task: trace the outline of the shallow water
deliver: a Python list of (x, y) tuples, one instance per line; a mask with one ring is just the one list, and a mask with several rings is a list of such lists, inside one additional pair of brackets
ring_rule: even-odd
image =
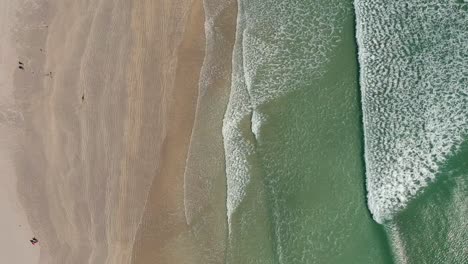
[(395, 213), (402, 209), (430, 183), (435, 180), (440, 168), (449, 156), (457, 152), (468, 132), (468, 81), (466, 77), (468, 73), (468, 47), (466, 43), (468, 32), (466, 25), (468, 18), (468, 3), (457, 1), (398, 1), (363, 0), (356, 1), (357, 25), (357, 39), (359, 46), (365, 136), (368, 196), (370, 209), (377, 222), (391, 219)]
[(316, 1), (312, 4), (307, 1), (297, 1), (275, 4), (262, 1), (240, 1), (231, 95), (223, 126), (227, 175), (227, 203), (229, 232), (228, 263), (390, 263), (392, 259), (383, 228), (372, 221), (365, 204), (364, 171), (356, 49), (354, 38), (354, 15), (351, 1)]
[(397, 263), (466, 263), (468, 254), (466, 247), (468, 242), (467, 199), (467, 158), (466, 138), (468, 134), (468, 51), (467, 40), (468, 3), (464, 1), (399, 1), (357, 0), (355, 4), (357, 20), (357, 40), (359, 47), (360, 76), (362, 97), (368, 200), (369, 208), (375, 220), (385, 225), (389, 236)]
[(466, 218), (468, 211), (468, 143), (466, 142), (461, 147), (459, 152), (447, 159), (437, 176), (437, 180), (432, 184), (417, 198), (409, 204), (407, 208), (398, 214), (392, 222), (387, 224), (389, 234), (395, 245), (395, 254), (400, 263), (468, 263), (468, 255), (467, 246), (468, 240), (468, 222)]
[[(466, 21), (466, 4), (455, 0), (442, 3), (418, 2), (356, 1), (353, 10), (352, 2), (328, 1), (273, 3), (240, 1), (236, 40), (234, 51), (231, 92), (223, 126), (224, 144), (226, 157), (228, 237), (228, 263), (376, 263), (407, 262), (406, 256), (418, 260), (428, 253), (428, 248), (418, 251), (413, 231), (405, 229), (409, 222), (404, 216), (417, 217), (422, 209), (403, 210), (414, 199), (439, 176), (444, 178), (442, 169), (448, 158), (459, 152), (468, 128), (466, 69), (467, 51), (463, 42), (468, 31), (462, 29)], [(450, 188), (462, 198), (465, 189), (462, 180)], [(466, 234), (466, 224), (460, 219), (447, 226), (459, 225), (462, 234)], [(459, 247), (463, 236), (447, 241)], [(357, 52), (355, 36), (359, 45), (360, 72), (357, 66)], [(458, 199), (452, 210), (464, 210)], [(453, 254), (454, 263), (461, 260), (462, 253)], [(374, 223), (366, 207), (366, 201), (374, 219), (383, 225)], [(440, 255), (449, 256), (451, 252), (441, 249)], [(423, 235), (432, 236), (428, 228)], [(353, 29), (355, 16), (357, 33)], [(398, 219), (389, 222), (400, 212)], [(414, 250), (411, 255), (403, 252)], [(358, 76), (361, 84), (359, 93)]]
[[(60, 2), (58, 15), (48, 29), (41, 28), (35, 37), (27, 30), (17, 32), (25, 43), (40, 42), (18, 49), (23, 55), (39, 57), (26, 65), (41, 71), (45, 58), (47, 71), (54, 70), (54, 78), (43, 80), (42, 75), (17, 75), (16, 100), (23, 102), (24, 122), (23, 148), (17, 154), (20, 188), (32, 227), (41, 238), (42, 263), (118, 263), (267, 263), (467, 263), (468, 109), (468, 56), (467, 3), (459, 0), (428, 1), (340, 0), (256, 0), (184, 2), (164, 1), (160, 6), (149, 0), (141, 2), (110, 1), (72, 6)], [(66, 12), (80, 15), (83, 7), (92, 10), (79, 20)], [(47, 21), (41, 12), (33, 23)], [(56, 56), (42, 54), (44, 46)], [(162, 89), (173, 82), (178, 89)], [(16, 116), (5, 114), (3, 122)], [(117, 30), (106, 30), (114, 23)]]

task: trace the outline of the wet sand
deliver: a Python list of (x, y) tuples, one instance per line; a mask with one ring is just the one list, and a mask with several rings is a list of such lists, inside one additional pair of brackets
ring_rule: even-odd
[[(200, 72), (204, 56), (205, 43), (203, 23), (204, 15), (201, 0), (180, 0), (138, 1), (114, 0), (88, 1), (38, 1), (18, 0), (19, 16), (14, 29), (17, 56), (25, 63), (24, 70), (16, 70), (14, 74), (14, 99), (24, 118), (17, 134), (18, 148), (14, 156), (18, 185), (17, 189), (33, 232), (40, 241), (40, 263), (188, 263), (192, 263), (182, 254), (175, 255), (167, 249), (171, 247), (170, 238), (181, 231), (186, 230), (183, 206), (183, 179), (186, 157), (194, 120)], [(144, 238), (157, 236), (156, 243), (147, 243)], [(153, 229), (150, 222), (159, 224)]]
[[(193, 130), (183, 128), (183, 123), (173, 123), (168, 128), (168, 135), (178, 135), (167, 137), (166, 153), (162, 158), (162, 167), (160, 178), (155, 179), (150, 192), (147, 205), (134, 249), (134, 263), (171, 263), (225, 263), (227, 233), (226, 218), (226, 182), (224, 162), (224, 149), (221, 129), (230, 88), (230, 83), (233, 42), (234, 44), (237, 5), (236, 1), (204, 1), (203, 11), (200, 2), (194, 2), (191, 18), (189, 24), (193, 26), (186, 36), (179, 54), (182, 59), (192, 57), (196, 36), (203, 34), (203, 21), (206, 37), (205, 56), (192, 61), (199, 67), (203, 61), (200, 78), (198, 82), (199, 94), (196, 102), (192, 101), (188, 102), (182, 91), (187, 84), (180, 83), (179, 95), (175, 106), (188, 103), (192, 104), (196, 103), (196, 113), (183, 113), (181, 109), (174, 108), (170, 110), (173, 115), (195, 116)], [(186, 64), (180, 64), (176, 80), (198, 79)]]
[[(192, 2), (187, 11), (187, 19), (183, 26), (186, 30), (179, 48), (174, 51), (178, 60), (169, 64), (175, 74), (171, 80), (174, 84), (174, 89), (169, 92), (169, 103), (166, 109), (169, 122), (165, 126), (166, 135), (162, 144), (159, 171), (151, 186), (146, 208), (134, 248), (133, 255), (133, 263), (197, 263), (193, 258), (193, 253), (190, 249), (191, 241), (186, 236), (182, 235), (186, 230), (185, 219), (183, 213), (183, 176), (185, 168), (186, 155), (193, 125), (200, 72), (204, 55), (204, 33), (203, 26), (204, 18), (202, 2), (197, 0)], [(161, 8), (171, 10), (183, 4), (179, 1), (172, 1), (168, 0), (153, 6), (152, 10), (146, 5), (137, 5), (146, 11), (145, 15), (151, 17), (159, 13)], [(176, 15), (168, 13), (167, 18), (170, 22), (175, 23)], [(184, 240), (181, 245), (174, 241), (174, 237)]]

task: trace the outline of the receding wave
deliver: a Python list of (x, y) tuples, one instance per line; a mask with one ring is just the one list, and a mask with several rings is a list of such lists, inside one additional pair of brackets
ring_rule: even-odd
[(331, 60), (331, 52), (340, 40), (337, 33), (342, 29), (336, 27), (338, 21), (343, 19), (346, 6), (338, 1), (332, 1), (325, 3), (318, 3), (311, 8), (311, 3), (299, 1), (276, 2), (278, 1), (245, 1), (239, 0), (238, 5), (239, 11), (237, 23), (236, 43), (234, 47), (231, 92), (223, 126), (223, 130), (226, 159), (227, 189), (227, 213), (229, 219), (245, 196), (245, 190), (252, 176), (252, 170), (257, 162), (255, 147), (257, 135), (263, 122), (267, 122), (267, 117), (256, 110), (261, 106), (297, 89), (321, 77), (325, 72), (324, 66)]
[(356, 0), (355, 5), (357, 24), (357, 40), (359, 47), (359, 59), (361, 70), (360, 80), (361, 84), (367, 175), (368, 205), (376, 221), (381, 223), (390, 219), (437, 177), (440, 166), (446, 161), (448, 156), (456, 152), (468, 133), (468, 69), (466, 65), (468, 58), (468, 31), (466, 25), (468, 18), (468, 2), (450, 0), (436, 1), (408, 1)]

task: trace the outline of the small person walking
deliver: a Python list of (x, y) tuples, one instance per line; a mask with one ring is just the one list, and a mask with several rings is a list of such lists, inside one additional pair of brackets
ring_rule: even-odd
[(32, 244), (33, 245), (34, 245), (39, 242), (34, 236), (30, 241)]

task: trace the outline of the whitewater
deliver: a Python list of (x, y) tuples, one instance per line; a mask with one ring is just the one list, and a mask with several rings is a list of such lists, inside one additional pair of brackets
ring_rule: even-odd
[[(393, 263), (389, 244), (397, 245), (384, 230), (389, 225), (378, 225), (391, 220), (438, 178), (444, 163), (459, 151), (468, 134), (467, 57), (466, 3), (455, 1), (433, 2), (429, 1), (388, 3), (382, 0), (333, 1), (305, 0), (283, 1), (228, 1), (222, 2), (205, 1), (205, 28), (207, 53), (202, 71), (196, 124), (192, 136), (185, 174), (185, 216), (188, 224), (197, 226), (217, 242), (217, 258), (232, 263)], [(222, 34), (218, 25), (228, 5), (238, 13), (221, 23), (230, 25), (232, 32)]]
[[(352, 259), (357, 263), (389, 259), (383, 240), (376, 223), (368, 216), (364, 201), (362, 156), (357, 79), (357, 62), (354, 35), (354, 17), (352, 1), (295, 0), (291, 1), (238, 1), (238, 12), (232, 62), (232, 73), (229, 97), (222, 127), (226, 179), (227, 263), (343, 263)], [(360, 252), (365, 247), (367, 252)]]
[(468, 37), (468, 6), (466, 2), (449, 0), (439, 1), (406, 1), (358, 0), (355, 3), (356, 21), (356, 36), (359, 48), (360, 77), (365, 143), (365, 155), (368, 198), (368, 205), (376, 221), (380, 223), (390, 220), (437, 178), (440, 168), (448, 158), (454, 155), (467, 138), (468, 132), (468, 48), (466, 41)]
[(265, 1), (238, 1), (238, 13), (236, 40), (233, 56), (233, 70), (230, 96), (224, 120), (223, 131), (226, 160), (227, 190), (227, 212), (229, 220), (245, 195), (245, 190), (258, 163), (255, 152), (257, 138), (261, 126), (268, 121), (268, 116), (257, 109), (298, 89), (303, 85), (318, 79), (324, 75), (324, 67), (330, 60), (334, 49), (340, 41), (338, 36), (341, 30), (335, 26), (344, 20), (344, 15), (348, 7), (338, 1), (332, 1), (315, 5), (312, 9), (306, 1), (296, 1), (287, 2)]

